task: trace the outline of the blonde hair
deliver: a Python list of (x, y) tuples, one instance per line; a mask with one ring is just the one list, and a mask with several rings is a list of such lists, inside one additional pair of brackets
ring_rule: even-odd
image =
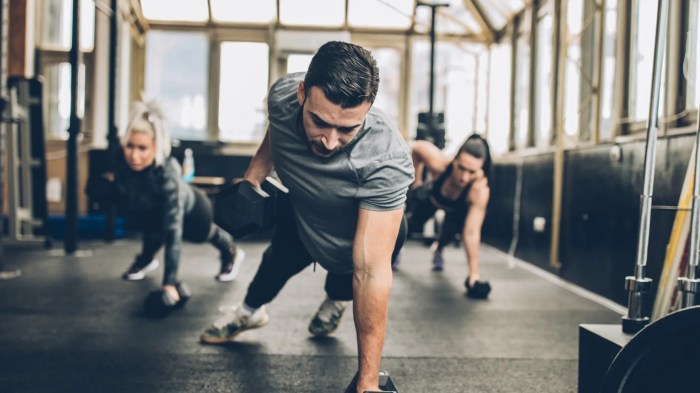
[(149, 101), (141, 101), (135, 102), (132, 108), (131, 115), (128, 125), (120, 140), (121, 147), (125, 147), (132, 133), (142, 133), (152, 135), (154, 139), (156, 152), (155, 153), (155, 166), (161, 166), (166, 158), (170, 156), (171, 148), (170, 136), (166, 131), (164, 126), (165, 118), (160, 107), (153, 99)]

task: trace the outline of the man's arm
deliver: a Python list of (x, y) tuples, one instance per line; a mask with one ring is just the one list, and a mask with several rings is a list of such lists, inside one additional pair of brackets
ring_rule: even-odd
[(259, 187), (272, 170), (273, 166), (272, 156), (270, 147), (269, 136), (269, 129), (268, 129), (262, 142), (252, 159), (244, 175), (244, 180), (251, 182), (254, 186)]
[(469, 209), (463, 230), (464, 245), (468, 262), (470, 280), (476, 280), (480, 278), (479, 265), (479, 250), (482, 226), (485, 218), (490, 191), (485, 178), (479, 180), (474, 184), (467, 197), (470, 205)]
[(403, 209), (388, 211), (376, 211), (360, 209), (353, 249), (354, 272), (353, 277), (353, 308), (358, 347), (358, 362), (359, 372), (357, 391), (361, 393), (367, 390), (378, 390), (378, 376), (387, 322), (389, 296), (392, 283), (391, 257), (397, 238), (403, 214)]

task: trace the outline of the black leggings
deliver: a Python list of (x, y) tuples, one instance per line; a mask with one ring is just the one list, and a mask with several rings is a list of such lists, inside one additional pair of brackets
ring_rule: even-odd
[[(292, 207), (287, 198), (281, 198), (277, 208), (276, 225), (271, 243), (263, 254), (262, 261), (254, 278), (249, 286), (245, 300), (245, 304), (250, 307), (257, 308), (270, 302), (279, 292), (290, 278), (300, 272), (314, 261), (300, 240), (293, 214)], [(330, 299), (342, 301), (353, 300), (353, 273), (337, 274), (327, 272), (324, 289)], [(405, 218), (402, 222), (391, 260), (397, 255), (404, 243), (407, 231)]]
[[(456, 234), (461, 233), (463, 227), (466, 219), (466, 213), (462, 213), (458, 211), (447, 211), (446, 209), (444, 220), (439, 230), (438, 245), (437, 249), (442, 250), (448, 244), (454, 241)], [(424, 225), (429, 219), (433, 217), (438, 209), (428, 197), (417, 202), (410, 211), (406, 213), (408, 224), (408, 233), (422, 233)]]

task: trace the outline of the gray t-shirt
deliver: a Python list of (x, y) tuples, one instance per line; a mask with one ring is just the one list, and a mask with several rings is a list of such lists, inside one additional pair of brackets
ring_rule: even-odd
[(408, 187), (413, 181), (414, 171), (408, 146), (388, 117), (379, 108), (371, 108), (361, 129), (352, 141), (338, 152), (327, 158), (318, 157), (311, 152), (307, 138), (301, 124), (301, 109), (296, 94), (299, 82), (303, 80), (304, 72), (284, 76), (272, 86), (268, 96), (269, 138), (275, 170), (283, 183), (290, 191), (290, 199), (295, 211), (296, 222), (301, 240), (311, 256), (327, 270), (334, 273), (348, 273), (353, 270), (352, 247), (360, 208), (379, 211), (389, 211), (403, 208)]

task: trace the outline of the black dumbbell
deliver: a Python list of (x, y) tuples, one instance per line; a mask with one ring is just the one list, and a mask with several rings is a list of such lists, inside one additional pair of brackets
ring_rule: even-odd
[[(391, 378), (388, 372), (384, 371), (379, 371), (378, 380), (378, 384), (381, 392), (365, 391), (365, 393), (382, 393), (380, 392), (389, 393), (399, 393)], [(344, 393), (356, 393), (357, 386), (357, 382), (359, 374), (357, 372), (354, 377), (346, 389)]]
[(221, 191), (215, 196), (214, 205), (214, 222), (236, 238), (240, 238), (258, 230), (270, 226), (274, 221), (274, 217), (276, 213), (277, 199), (288, 194), (288, 189), (275, 179), (268, 177), (259, 189), (255, 187), (248, 181), (241, 181)]
[(150, 316), (157, 317), (164, 317), (170, 314), (173, 309), (182, 309), (191, 296), (191, 292), (188, 286), (184, 283), (178, 282), (175, 286), (178, 292), (180, 299), (176, 300), (167, 292), (162, 289), (151, 291), (144, 300), (143, 305), (146, 311)]

